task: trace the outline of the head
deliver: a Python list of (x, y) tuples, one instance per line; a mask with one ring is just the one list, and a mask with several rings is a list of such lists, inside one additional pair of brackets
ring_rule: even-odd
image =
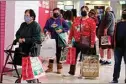
[(95, 9), (91, 9), (88, 14), (89, 17), (94, 17), (98, 14), (97, 13)]
[(126, 20), (126, 9), (122, 11), (122, 19), (125, 20)]
[(84, 17), (88, 16), (89, 8), (86, 6), (82, 6), (81, 9), (81, 16)]
[(58, 8), (54, 8), (53, 11), (53, 16), (54, 18), (58, 18), (60, 15), (60, 9)]
[(75, 9), (70, 10), (72, 11), (73, 17), (77, 17), (77, 10)]
[(65, 12), (64, 10), (60, 10), (60, 14), (62, 18), (63, 17)]
[(68, 10), (64, 13), (64, 19), (67, 20), (72, 20), (73, 19), (73, 15), (72, 11)]
[(30, 23), (36, 19), (36, 17), (35, 13), (32, 9), (28, 9), (25, 11), (24, 18), (25, 22), (29, 24)]
[(112, 7), (107, 7), (106, 10), (106, 12), (108, 12), (112, 11)]

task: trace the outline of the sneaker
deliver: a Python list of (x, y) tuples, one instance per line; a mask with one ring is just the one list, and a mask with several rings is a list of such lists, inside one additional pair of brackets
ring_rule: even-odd
[(99, 60), (100, 64), (103, 64), (107, 61), (104, 61), (100, 60), (100, 62)]
[(104, 65), (108, 65), (112, 63), (111, 62), (105, 61), (104, 62), (100, 64)]
[(68, 73), (64, 75), (61, 76), (66, 77), (73, 77), (74, 75)]
[(118, 80), (114, 80), (109, 83), (118, 83)]

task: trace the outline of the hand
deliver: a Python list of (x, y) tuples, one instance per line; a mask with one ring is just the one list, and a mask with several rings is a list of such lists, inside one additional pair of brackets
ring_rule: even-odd
[(71, 40), (68, 40), (68, 44), (71, 44)]
[(22, 41), (25, 42), (25, 38), (22, 38)]
[(19, 43), (23, 43), (23, 41), (20, 37), (19, 42)]
[(91, 48), (94, 48), (94, 45), (91, 45)]
[(55, 31), (58, 33), (60, 33), (64, 30), (60, 29)]
[(106, 37), (107, 33), (107, 30), (108, 32), (107, 28), (105, 29), (104, 30), (104, 34)]

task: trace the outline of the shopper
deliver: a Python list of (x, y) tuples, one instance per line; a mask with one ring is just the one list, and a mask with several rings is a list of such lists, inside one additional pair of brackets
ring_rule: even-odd
[[(126, 27), (125, 29), (126, 25), (126, 11), (125, 9), (122, 13), (122, 21), (118, 22), (115, 29), (115, 35), (114, 33), (115, 38), (115, 42), (113, 43), (115, 43), (114, 52), (115, 63), (114, 68), (113, 79), (112, 83), (118, 83), (118, 81), (120, 74), (121, 67), (122, 57), (124, 57), (124, 61), (126, 66)], [(125, 82), (126, 84), (126, 80), (125, 78)]]
[(72, 11), (68, 10), (64, 13), (64, 18), (67, 23), (69, 27), (69, 30), (71, 28), (72, 24), (73, 15)]
[[(101, 45), (101, 36), (110, 36), (111, 38), (111, 42), (113, 39), (112, 38), (113, 36), (115, 23), (115, 19), (114, 14), (110, 11), (112, 11), (112, 8), (111, 7), (107, 7), (106, 10), (105, 15), (98, 29), (99, 44), (100, 50), (100, 55), (101, 57), (100, 62), (102, 65), (111, 64), (111, 51), (112, 45), (105, 45), (107, 46)], [(107, 61), (105, 61), (104, 56), (104, 50), (107, 49)]]
[[(63, 33), (68, 32), (69, 28), (67, 24), (64, 19), (60, 17), (60, 9), (59, 8), (55, 8), (54, 10), (53, 8), (53, 17), (52, 17), (48, 19), (44, 28), (44, 31), (46, 35), (48, 31), (49, 32), (51, 33), (51, 38), (56, 40), (56, 55), (57, 69), (57, 74), (61, 74), (62, 66), (61, 62), (60, 64), (61, 51), (62, 47), (60, 45), (59, 47), (58, 40), (58, 33)], [(54, 61), (55, 60), (51, 59), (49, 61), (48, 70), (47, 68), (46, 72), (52, 72), (53, 70), (53, 65)], [(61, 29), (56, 30), (54, 29), (60, 26), (64, 27)]]
[[(77, 48), (76, 49), (76, 60), (77, 62), (78, 53), (79, 55), (80, 51), (84, 54), (88, 53), (87, 52), (90, 48), (94, 48), (95, 40), (96, 25), (93, 19), (89, 18), (88, 15), (89, 8), (86, 6), (82, 6), (81, 9), (81, 17), (79, 17), (75, 18), (75, 19), (72, 26), (70, 33), (69, 40), (69, 42), (70, 44), (73, 37), (75, 38), (75, 42), (73, 47)], [(87, 46), (85, 46), (82, 48), (81, 49), (80, 42), (82, 40), (80, 40), (82, 36), (88, 39), (89, 41), (88, 40), (89, 44), (88, 48)], [(70, 65), (70, 68), (69, 75), (75, 75), (76, 65), (76, 64), (74, 65)]]
[[(35, 21), (36, 16), (34, 11), (31, 9), (29, 9), (25, 11), (24, 20), (26, 21), (22, 23), (19, 29), (16, 33), (16, 39), (19, 43), (19, 47), (22, 51), (22, 52), (26, 54), (26, 56), (29, 56), (29, 54), (33, 44), (33, 43), (37, 42), (35, 43), (41, 44), (41, 28), (39, 24)], [(29, 80), (26, 82), (31, 83), (37, 83), (38, 80), (34, 79), (35, 80)]]

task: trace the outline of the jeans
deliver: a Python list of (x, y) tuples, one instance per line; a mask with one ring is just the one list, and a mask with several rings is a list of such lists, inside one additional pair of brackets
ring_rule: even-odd
[(120, 76), (120, 72), (121, 68), (122, 57), (124, 57), (124, 61), (126, 65), (126, 49), (120, 48), (115, 48), (114, 53), (114, 57), (115, 61), (114, 70), (113, 76), (114, 80), (118, 80), (119, 76)]

